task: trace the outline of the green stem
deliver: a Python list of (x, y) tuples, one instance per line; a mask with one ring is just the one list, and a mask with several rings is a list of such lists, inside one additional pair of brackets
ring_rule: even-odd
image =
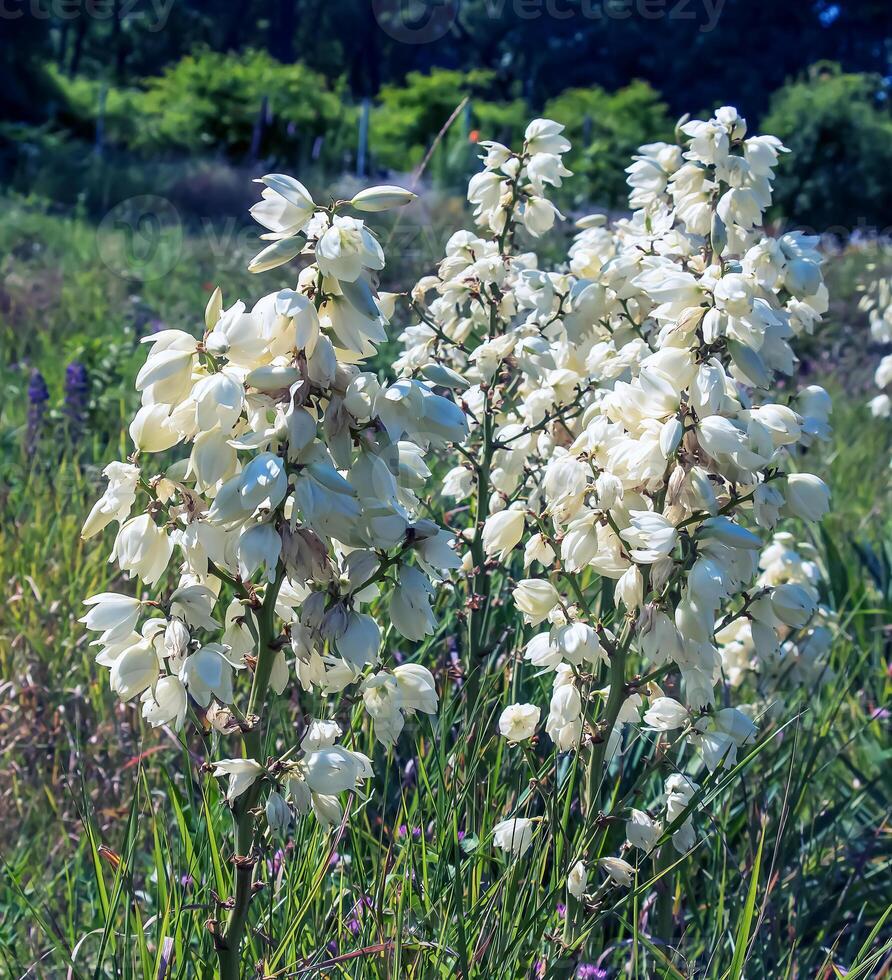
[[(252, 812), (257, 803), (262, 783), (258, 780), (234, 802), (232, 809), (235, 833), (235, 855), (242, 860), (237, 861), (233, 904), (223, 933), (214, 937), (221, 980), (239, 980), (241, 952), (254, 880), (254, 865), (251, 861), (255, 843), (255, 827)], [(277, 651), (272, 645), (276, 637), (275, 622), (275, 605), (284, 574), (280, 568), (278, 579), (268, 587), (257, 615), (258, 639), (257, 659), (247, 711), (249, 719), (258, 715), (264, 704)], [(243, 734), (243, 755), (261, 764), (264, 740), (259, 720), (255, 720), (252, 728)]]
[(582, 804), (584, 816), (588, 819), (597, 812), (599, 780), (602, 774), (610, 735), (615, 725), (626, 696), (625, 681), (625, 673), (627, 654), (632, 635), (631, 623), (627, 623), (625, 633), (615, 649), (609, 651), (610, 662), (609, 673), (609, 681), (610, 689), (604, 715), (603, 740), (592, 745), (587, 769)]
[(485, 568), (486, 558), (483, 546), (482, 530), (489, 513), (490, 469), (493, 450), (492, 427), (492, 413), (487, 392), (485, 399), (482, 423), (483, 439), (480, 464), (477, 468), (477, 476), (475, 518), (475, 531), (471, 546), (471, 553), (474, 569), (471, 585), (471, 606), (468, 617), (468, 647), (466, 689), (468, 711), (473, 711), (479, 691), (485, 631), (484, 626), (489, 602), (488, 589), (488, 576)]

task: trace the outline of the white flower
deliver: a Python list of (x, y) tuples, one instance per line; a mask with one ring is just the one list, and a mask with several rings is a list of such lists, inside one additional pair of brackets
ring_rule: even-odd
[(384, 265), (384, 255), (378, 242), (368, 230), (362, 220), (346, 216), (335, 216), (330, 226), (324, 233), (316, 245), (316, 258), (319, 269), (325, 275), (347, 282), (355, 282), (365, 269), (380, 270)]
[(139, 466), (115, 461), (107, 465), (103, 471), (108, 481), (108, 485), (102, 496), (93, 507), (84, 524), (81, 535), (85, 540), (98, 533), (113, 521), (123, 522), (128, 518), (136, 497), (136, 489), (140, 474)]
[(86, 615), (79, 620), (89, 630), (103, 633), (102, 643), (110, 644), (129, 636), (133, 632), (142, 608), (141, 600), (132, 597), (115, 593), (99, 593), (83, 601), (89, 608)]
[(180, 731), (184, 724), (188, 706), (186, 690), (180, 679), (170, 674), (158, 679), (154, 686), (142, 694), (142, 716), (153, 727), (173, 722), (175, 730)]
[(333, 746), (342, 733), (339, 725), (336, 721), (313, 720), (309, 725), (305, 734), (301, 741), (301, 749), (307, 753), (321, 748)]
[(516, 857), (522, 857), (527, 851), (531, 845), (533, 836), (534, 824), (533, 820), (525, 818), (511, 818), (500, 822), (493, 827), (493, 844), (507, 853), (511, 853)]
[(229, 776), (229, 782), (226, 797), (230, 804), (250, 788), (263, 773), (263, 767), (257, 762), (251, 759), (231, 759), (215, 762), (213, 773), (216, 777)]
[(110, 560), (116, 560), (123, 571), (128, 572), (130, 576), (137, 575), (148, 585), (154, 584), (165, 572), (173, 550), (173, 544), (170, 537), (162, 528), (158, 527), (149, 515), (144, 514), (129, 520), (121, 526), (115, 541)]
[(567, 881), (567, 889), (570, 894), (578, 900), (581, 900), (584, 896), (588, 880), (588, 872), (585, 864), (581, 861), (577, 861), (570, 870)]
[(238, 558), (239, 574), (243, 580), (249, 581), (259, 568), (263, 568), (265, 578), (270, 582), (274, 582), (283, 540), (273, 524), (260, 524), (243, 531), (238, 540)]
[(800, 584), (793, 582), (777, 585), (769, 594), (769, 599), (771, 610), (777, 618), (786, 625), (796, 628), (804, 627), (814, 613), (817, 605), (815, 597), (811, 590)]
[(504, 709), (500, 716), (498, 724), (500, 733), (511, 742), (520, 742), (530, 738), (534, 734), (539, 721), (541, 712), (539, 707), (528, 703), (524, 704), (519, 703), (510, 705)]
[(630, 864), (621, 858), (609, 857), (599, 859), (598, 864), (609, 876), (614, 883), (624, 887), (628, 887), (632, 885), (635, 872), (635, 868)]
[(550, 704), (550, 708), (545, 725), (547, 733), (560, 751), (576, 748), (582, 731), (582, 705), (580, 693), (571, 682), (555, 687)]
[(250, 212), (255, 220), (270, 230), (270, 234), (265, 236), (273, 239), (288, 238), (297, 234), (303, 230), (315, 211), (315, 204), (304, 185), (292, 177), (280, 174), (267, 174), (258, 181), (267, 185), (262, 192), (262, 201), (251, 207)]
[(141, 693), (154, 684), (159, 674), (159, 666), (157, 654), (154, 647), (150, 642), (144, 640), (126, 648), (118, 656), (111, 668), (110, 681), (111, 689), (123, 700), (127, 700)]
[(375, 723), (375, 737), (387, 748), (394, 745), (404, 725), (404, 719), (400, 710), (401, 704), (400, 693), (395, 678), (384, 671), (366, 679), (362, 686), (363, 700), (366, 710)]
[(542, 579), (521, 579), (512, 593), (515, 604), (524, 615), (524, 621), (530, 625), (536, 625), (544, 620), (559, 601), (559, 595), (556, 589), (549, 581)]
[(395, 666), (392, 672), (397, 683), (400, 695), (402, 709), (409, 712), (418, 711), (429, 714), (435, 714), (438, 706), (438, 699), (433, 676), (429, 670), (420, 664), (408, 663)]
[(644, 723), (650, 728), (657, 731), (669, 731), (680, 728), (688, 722), (690, 716), (688, 710), (682, 704), (670, 697), (657, 697), (651, 701), (643, 717)]
[(829, 489), (823, 480), (811, 474), (803, 473), (796, 473), (788, 475), (786, 483), (786, 510), (793, 515), (811, 521), (820, 521), (829, 509), (830, 495)]
[(650, 564), (671, 553), (675, 546), (677, 535), (674, 525), (662, 515), (653, 512), (631, 510), (630, 515), (631, 526), (620, 532), (622, 538), (632, 546), (631, 557), (637, 562)]
[(381, 185), (361, 190), (351, 200), (351, 205), (361, 211), (368, 212), (378, 212), (388, 210), (406, 205), (415, 200), (417, 195), (403, 188), (393, 185)]
[(277, 791), (273, 790), (269, 793), (265, 806), (265, 813), (270, 833), (276, 836), (284, 836), (290, 824), (292, 815), (290, 808), (282, 796)]
[(358, 669), (377, 660), (381, 639), (380, 629), (372, 617), (351, 610), (347, 615), (347, 624), (345, 630), (334, 641), (338, 652), (347, 662)]
[(490, 515), (484, 525), (482, 536), (483, 547), (487, 555), (496, 556), (499, 561), (504, 561), (522, 537), (525, 524), (523, 510), (509, 509)]
[(654, 847), (662, 832), (662, 826), (653, 820), (647, 813), (636, 809), (632, 809), (630, 818), (626, 823), (626, 833), (627, 841), (633, 846), (646, 852), (650, 852)]
[(180, 678), (187, 688), (191, 697), (202, 707), (208, 707), (212, 696), (216, 696), (223, 704), (233, 703), (232, 667), (225, 657), (223, 649), (219, 644), (212, 643), (206, 645), (185, 659), (180, 670)]
[(356, 790), (360, 784), (373, 776), (370, 759), (361, 753), (348, 750), (342, 746), (332, 745), (307, 753), (304, 762), (307, 784), (313, 792), (325, 795), (333, 795), (348, 790)]
[(412, 566), (402, 566), (399, 575), (399, 585), (393, 590), (390, 603), (391, 620), (398, 631), (409, 640), (422, 640), (425, 636), (434, 633), (436, 622), (430, 604), (434, 591), (429, 581), (419, 570)]

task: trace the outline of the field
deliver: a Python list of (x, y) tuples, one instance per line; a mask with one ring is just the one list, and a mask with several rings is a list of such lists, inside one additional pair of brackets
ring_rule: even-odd
[[(427, 651), (442, 699), (437, 717), (417, 716), (388, 758), (360, 724), (362, 708), (344, 699), (336, 709), (356, 748), (375, 758), (376, 782), (341, 834), (304, 820), (288, 842), (265, 840), (266, 882), (251, 930), (249, 958), (266, 977), (400, 978), (585, 976), (866, 978), (892, 975), (889, 909), (892, 844), (889, 721), (892, 627), (892, 424), (872, 418), (866, 405), (878, 356), (857, 303), (858, 286), (890, 267), (889, 253), (870, 244), (828, 254), (825, 271), (833, 303), (817, 335), (801, 348), (798, 384), (823, 383), (834, 396), (833, 439), (807, 462), (833, 489), (833, 509), (813, 541), (839, 627), (825, 676), (779, 703), (756, 748), (710, 787), (714, 825), (698, 849), (678, 868), (666, 868), (661, 902), (648, 908), (645, 890), (607, 910), (586, 942), (586, 968), (561, 961), (565, 884), (550, 844), (536, 842), (523, 861), (508, 864), (484, 841), (499, 817), (527, 794), (541, 794), (546, 809), (564, 773), (543, 745), (509, 753), (495, 723), (521, 671), (486, 674), (478, 713), (469, 720), (450, 652), (457, 624), (446, 618)], [(206, 298), (218, 283), (228, 299), (258, 295), (257, 281), (244, 270), (255, 244), (239, 224), (200, 225), (162, 234), (150, 256), (115, 229), (20, 198), (7, 198), (0, 213), (0, 972), (10, 977), (191, 977), (212, 974), (212, 940), (204, 923), (230, 889), (229, 820), (216, 784), (201, 768), (214, 754), (194, 731), (151, 730), (110, 692), (79, 619), (84, 596), (119, 586), (105, 560), (110, 547), (81, 542), (79, 527), (100, 490), (104, 463), (127, 456), (126, 425), (137, 404), (132, 382), (145, 354), (139, 340), (165, 324), (200, 333)], [(447, 221), (428, 219), (390, 229), (397, 265), (385, 271), (384, 286), (404, 290), (434, 263), (462, 205), (443, 200)], [(281, 704), (284, 730), (293, 730), (313, 707), (297, 691)], [(614, 854), (610, 822), (596, 827), (590, 854)], [(649, 938), (667, 925), (676, 930), (677, 955)], [(547, 679), (528, 673), (522, 683), (546, 699)], [(571, 818), (568, 849), (593, 829)], [(630, 791), (621, 771), (612, 776), (614, 801)], [(386, 372), (391, 348), (384, 345), (376, 365)], [(535, 878), (539, 889), (519, 888), (520, 874)]]

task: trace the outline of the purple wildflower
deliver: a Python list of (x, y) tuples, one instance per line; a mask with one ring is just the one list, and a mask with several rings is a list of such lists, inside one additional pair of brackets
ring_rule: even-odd
[(31, 375), (28, 388), (28, 413), (25, 443), (28, 454), (33, 453), (38, 442), (46, 411), (46, 406), (50, 396), (44, 377), (36, 368)]
[(79, 440), (86, 421), (90, 384), (87, 369), (82, 363), (76, 361), (69, 364), (66, 370), (65, 381), (64, 410), (67, 420), (69, 435), (73, 442)]
[(607, 976), (607, 971), (594, 964), (589, 963), (579, 964), (576, 973), (577, 980), (606, 980)]

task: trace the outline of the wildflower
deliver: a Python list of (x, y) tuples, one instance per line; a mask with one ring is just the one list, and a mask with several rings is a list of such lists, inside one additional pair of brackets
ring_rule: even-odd
[(64, 413), (67, 419), (69, 437), (74, 443), (80, 439), (86, 419), (90, 386), (89, 375), (86, 368), (82, 363), (76, 361), (71, 363), (66, 367), (64, 391)]
[(537, 706), (530, 704), (514, 704), (505, 708), (500, 716), (498, 725), (500, 733), (511, 742), (521, 742), (532, 737), (538, 724), (541, 712)]
[(610, 857), (600, 858), (598, 863), (601, 868), (606, 871), (612, 881), (616, 884), (625, 887), (631, 886), (635, 869), (632, 865), (620, 858)]
[(45, 418), (46, 408), (50, 395), (44, 377), (36, 368), (30, 376), (27, 393), (28, 399), (28, 406), (27, 425), (25, 439), (26, 452), (30, 454), (35, 451)]
[(534, 825), (532, 819), (522, 818), (512, 818), (497, 823), (493, 829), (493, 842), (498, 848), (519, 858), (523, 856), (532, 844), (533, 831)]
[(581, 900), (585, 892), (588, 879), (588, 873), (585, 865), (582, 861), (578, 861), (573, 865), (568, 876), (567, 886), (568, 892), (578, 900)]

